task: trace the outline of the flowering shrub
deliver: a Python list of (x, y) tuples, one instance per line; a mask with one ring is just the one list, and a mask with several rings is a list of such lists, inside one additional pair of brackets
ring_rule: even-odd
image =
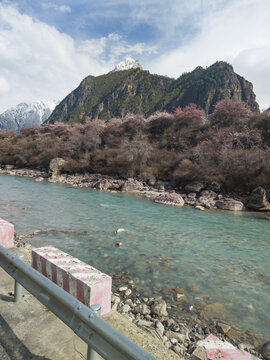
[(20, 135), (13, 132), (0, 133), (0, 163), (18, 166), (48, 170), (50, 160), (56, 157), (62, 157), (67, 161), (63, 168), (63, 172), (74, 173), (94, 172), (116, 176), (129, 177), (136, 177), (153, 181), (153, 178), (169, 181), (178, 186), (182, 186), (191, 181), (199, 180), (208, 182), (217, 181), (228, 190), (249, 190), (260, 185), (270, 188), (270, 112), (251, 113), (242, 102), (225, 99), (216, 104), (213, 114), (206, 118), (204, 112), (192, 104), (184, 108), (177, 107), (173, 113), (158, 112), (145, 119), (143, 116), (130, 114), (124, 118), (118, 118), (112, 119), (106, 123), (101, 120), (95, 120), (80, 124), (69, 124), (63, 123), (47, 124), (21, 129)]

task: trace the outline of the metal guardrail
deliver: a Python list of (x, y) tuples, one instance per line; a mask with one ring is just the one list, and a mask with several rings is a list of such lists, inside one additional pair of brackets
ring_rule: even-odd
[(91, 307), (87, 307), (71, 295), (24, 262), (17, 256), (0, 245), (0, 266), (11, 276), (59, 318), (79, 336), (84, 341), (105, 360), (157, 360), (151, 355), (130, 340), (99, 317)]

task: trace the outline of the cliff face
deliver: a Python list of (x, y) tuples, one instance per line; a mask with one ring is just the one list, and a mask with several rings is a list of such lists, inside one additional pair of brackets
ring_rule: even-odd
[(55, 121), (74, 122), (81, 122), (96, 118), (108, 120), (113, 117), (122, 117), (129, 113), (140, 114), (145, 114), (155, 107), (158, 102), (167, 91), (174, 80), (163, 76), (151, 75), (148, 71), (144, 71), (139, 69), (131, 69), (122, 71), (112, 72), (97, 77), (89, 76), (82, 81), (78, 88), (68, 95), (56, 108), (47, 122), (54, 123)]
[(256, 111), (260, 109), (256, 101), (256, 97), (253, 91), (253, 85), (242, 77), (235, 73), (232, 66), (224, 62), (218, 62), (207, 68), (197, 67), (194, 71), (182, 75), (172, 84), (170, 90), (156, 106), (156, 110), (160, 110), (165, 109), (170, 112), (178, 106), (184, 107), (190, 103), (194, 103), (208, 114), (212, 112), (216, 103), (225, 98), (229, 98), (246, 102), (251, 110)]
[(256, 102), (252, 84), (234, 72), (232, 66), (224, 62), (218, 62), (207, 68), (198, 67), (193, 71), (182, 75), (176, 80), (163, 76), (153, 75), (148, 72), (138, 68), (134, 69), (112, 72), (97, 77), (89, 76), (82, 81), (78, 88), (69, 94), (56, 108), (48, 120), (48, 122), (53, 123), (57, 121), (70, 122), (83, 122), (96, 118), (107, 120), (113, 117), (122, 117), (129, 113), (149, 115), (157, 111), (167, 110), (169, 113), (179, 106), (183, 107), (190, 103), (195, 103), (199, 108), (204, 109), (206, 113), (211, 113), (216, 103), (225, 98), (230, 98), (245, 101), (252, 110), (258, 110), (259, 108)]

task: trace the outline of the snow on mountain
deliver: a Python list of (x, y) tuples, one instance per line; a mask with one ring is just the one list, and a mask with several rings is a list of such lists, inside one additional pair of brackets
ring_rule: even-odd
[(127, 57), (124, 61), (122, 61), (117, 65), (115, 67), (112, 71), (114, 72), (117, 71), (127, 70), (135, 68), (139, 68), (142, 69), (142, 67), (139, 61), (140, 60), (135, 60), (131, 57)]
[(36, 125), (39, 125), (46, 121), (54, 109), (58, 102), (54, 101), (39, 100), (39, 101), (31, 103), (21, 103), (14, 107), (10, 108), (0, 115), (0, 130), (4, 131), (13, 130), (18, 132), (21, 127)]

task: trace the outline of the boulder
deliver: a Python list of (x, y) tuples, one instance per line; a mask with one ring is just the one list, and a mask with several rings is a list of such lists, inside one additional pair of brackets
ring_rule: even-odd
[(264, 358), (264, 359), (269, 360), (270, 360), (270, 341), (267, 342), (262, 346), (261, 353)]
[(185, 202), (184, 201), (181, 195), (176, 193), (164, 193), (162, 194), (161, 194), (154, 199), (154, 202), (167, 205), (178, 206), (183, 206)]
[(158, 300), (154, 300), (154, 301), (151, 306), (151, 313), (158, 316), (162, 317), (163, 316), (167, 316), (168, 314), (166, 308), (166, 302), (164, 300), (160, 299)]
[(239, 201), (232, 199), (225, 199), (221, 200), (217, 200), (215, 204), (218, 209), (234, 211), (241, 211), (245, 210), (245, 208), (244, 204), (240, 201)]
[(257, 187), (257, 188), (253, 190), (248, 201), (247, 206), (248, 208), (256, 210), (267, 207), (269, 204), (267, 200), (266, 194), (266, 190), (265, 189), (261, 187)]
[(200, 193), (200, 197), (206, 198), (209, 199), (213, 199), (217, 197), (217, 193), (211, 190), (204, 190)]
[(55, 174), (59, 174), (61, 169), (66, 162), (67, 161), (61, 158), (55, 158), (51, 160), (49, 166), (50, 170)]
[(140, 191), (144, 190), (144, 186), (143, 183), (132, 178), (128, 178), (124, 183), (121, 189), (121, 191), (125, 192), (129, 192)]
[(216, 326), (218, 331), (223, 334), (227, 334), (231, 328), (231, 326), (223, 322), (218, 322)]
[(205, 187), (205, 185), (203, 183), (199, 182), (194, 182), (189, 184), (188, 183), (185, 187), (185, 190), (188, 192), (198, 193), (202, 191)]

